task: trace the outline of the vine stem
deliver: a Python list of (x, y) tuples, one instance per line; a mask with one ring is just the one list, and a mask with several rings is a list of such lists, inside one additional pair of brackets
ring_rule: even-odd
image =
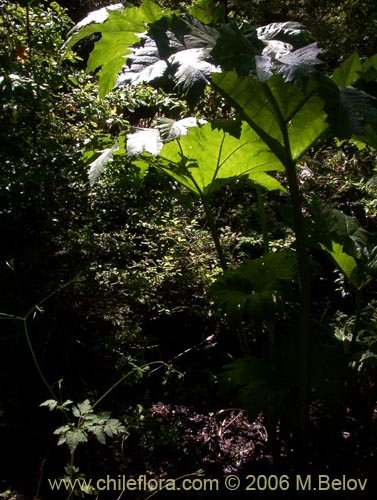
[(164, 366), (166, 363), (162, 361), (153, 361), (151, 362), (150, 362), (140, 366), (136, 366), (130, 371), (118, 380), (92, 405), (92, 409), (93, 409), (104, 399), (119, 385), (127, 378), (131, 375), (136, 371), (143, 371), (149, 366), (158, 364)]
[[(28, 347), (32, 357), (34, 365), (41, 379), (52, 397), (56, 401), (60, 401), (52, 388), (52, 386), (48, 382), (39, 363), (39, 362), (32, 344), (28, 327), (28, 321), (30, 317), (38, 312), (43, 312), (42, 306), (45, 302), (65, 288), (69, 286), (74, 282), (76, 282), (81, 278), (77, 275), (74, 279), (64, 284), (46, 296), (37, 304), (31, 307), (24, 316), (19, 316), (0, 313), (0, 319), (20, 321), (22, 324), (23, 331), (27, 342)], [(69, 421), (68, 416), (63, 408), (60, 408), (68, 421)]]
[(27, 325), (27, 318), (23, 318), (23, 322), (22, 320), (24, 332), (30, 352), (35, 366), (44, 384), (54, 400), (58, 401), (57, 397), (55, 393), (44, 375), (37, 358), (33, 347), (31, 341)]

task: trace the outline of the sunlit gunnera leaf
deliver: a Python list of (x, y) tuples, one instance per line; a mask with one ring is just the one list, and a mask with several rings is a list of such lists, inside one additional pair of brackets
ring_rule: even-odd
[(222, 186), (239, 177), (248, 177), (252, 182), (260, 183), (268, 189), (283, 188), (275, 178), (268, 186), (268, 176), (266, 172), (283, 169), (282, 164), (264, 143), (246, 123), (243, 124), (240, 137), (235, 137), (222, 129), (214, 128), (213, 124), (209, 123), (199, 127), (189, 128), (187, 135), (181, 136), (178, 140), (166, 143), (156, 157), (144, 157), (145, 161), (162, 170), (196, 194), (200, 196), (206, 196), (215, 192)]

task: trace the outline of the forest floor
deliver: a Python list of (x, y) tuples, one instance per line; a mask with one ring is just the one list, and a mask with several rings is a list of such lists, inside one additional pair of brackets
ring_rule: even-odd
[[(377, 496), (377, 405), (374, 410), (373, 419), (365, 434), (352, 427), (352, 414), (347, 420), (350, 424), (334, 436), (320, 405), (312, 406), (312, 440), (315, 444), (311, 450), (311, 456), (305, 464), (299, 464), (295, 452), (280, 439), (280, 450), (278, 455), (273, 453), (269, 435), (261, 415), (251, 423), (244, 411), (236, 408), (219, 409), (214, 411), (192, 406), (159, 403), (152, 405), (148, 413), (147, 429), (154, 422), (154, 435), (144, 435), (144, 447), (142, 443), (142, 427), (136, 442), (131, 438), (125, 441), (125, 454), (128, 458), (121, 466), (130, 478), (143, 474), (150, 480), (161, 480), (174, 479), (179, 486), (184, 478), (197, 480), (196, 485), (205, 484), (206, 479), (216, 481), (197, 491), (179, 491), (179, 499), (217, 499), (229, 498), (328, 500), (375, 500)], [(115, 492), (100, 492), (95, 500), (123, 500), (127, 499), (146, 500), (154, 496), (158, 499), (177, 498), (177, 491), (128, 491), (120, 494)], [(26, 496), (4, 484), (5, 493), (0, 493), (0, 500), (41, 500), (32, 496)], [(93, 453), (80, 457), (88, 465), (96, 463), (106, 471), (106, 459), (99, 447), (97, 456)], [(226, 478), (232, 476), (238, 485), (236, 489), (226, 488)], [(50, 497), (46, 492), (40, 497), (44, 500), (55, 498), (64, 498), (50, 491)], [(156, 442), (156, 434), (161, 444), (147, 449), (151, 442)], [(318, 488), (319, 477), (324, 478), (323, 489)], [(277, 427), (276, 438), (280, 438), (280, 431)], [(327, 484), (334, 484), (334, 488), (327, 488)], [(112, 454), (111, 449), (111, 445), (106, 451)]]
[[(317, 406), (312, 408), (312, 431), (315, 436), (316, 447), (312, 451), (312, 458), (301, 467), (293, 450), (281, 443), (280, 454), (274, 456), (262, 415), (250, 423), (244, 411), (237, 409), (223, 409), (216, 412), (197, 411), (187, 406), (160, 404), (153, 405), (152, 415), (160, 421), (169, 422), (172, 429), (179, 422), (180, 431), (175, 454), (171, 448), (168, 457), (159, 456), (153, 476), (161, 478), (174, 476), (177, 470), (185, 466), (195, 477), (195, 471), (189, 469), (189, 464), (201, 464), (206, 477), (219, 477), (220, 491), (194, 494), (188, 494), (187, 498), (265, 498), (296, 498), (329, 500), (340, 499), (368, 500), (377, 498), (377, 405), (375, 409), (372, 424), (368, 429), (366, 439), (352, 428), (352, 417), (349, 418), (350, 426), (342, 430), (335, 439), (331, 438), (326, 420), (321, 413), (321, 408)], [(236, 475), (241, 481), (237, 492), (224, 490), (224, 478), (229, 475)], [(341, 480), (327, 490), (320, 491), (313, 485), (318, 484), (319, 476), (328, 476), (332, 480)], [(297, 475), (304, 479), (310, 476), (312, 480), (313, 491), (297, 491)], [(275, 487), (275, 475), (278, 479), (283, 476), (288, 478), (289, 487), (285, 492)], [(274, 476), (266, 488), (264, 478)], [(259, 476), (263, 476), (258, 488), (256, 482)], [(359, 487), (358, 479), (362, 485), (366, 478), (365, 488)], [(173, 498), (167, 491), (166, 498)], [(277, 428), (277, 439), (279, 439), (279, 428)]]

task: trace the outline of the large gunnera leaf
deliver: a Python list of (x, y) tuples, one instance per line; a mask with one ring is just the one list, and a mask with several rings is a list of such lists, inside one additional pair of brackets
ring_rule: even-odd
[(276, 23), (272, 23), (262, 27), (257, 28), (257, 34), (259, 39), (268, 45), (268, 42), (277, 40), (292, 45), (290, 46), (301, 47), (307, 44), (310, 39), (310, 35), (308, 29), (300, 23), (289, 21), (291, 22)]
[[(94, 71), (100, 68), (99, 75), (99, 93), (102, 98), (114, 88), (119, 73), (127, 60), (127, 56), (131, 54), (130, 48), (140, 41), (142, 33), (146, 31), (148, 24), (156, 21), (162, 17), (163, 13), (160, 7), (150, 0), (144, 0), (143, 4), (139, 7), (128, 7), (124, 9), (119, 8), (110, 10), (102, 11), (98, 11), (96, 16), (77, 25), (78, 31), (75, 30), (67, 42), (66, 47), (70, 48), (83, 38), (96, 33), (101, 33), (101, 38), (96, 42), (93, 50), (90, 55), (87, 67), (88, 71)], [(102, 20), (106, 15), (106, 20)]]
[(260, 258), (248, 261), (236, 269), (227, 271), (215, 282), (211, 289), (211, 294), (214, 298), (215, 302), (226, 314), (232, 321), (244, 319), (262, 320), (281, 309), (285, 301), (289, 301), (292, 293), (292, 281), (296, 278), (298, 270), (296, 255), (293, 251), (286, 250), (280, 252), (270, 253)]
[(211, 73), (217, 71), (217, 67), (206, 61), (209, 55), (210, 49), (202, 48), (192, 48), (190, 49), (184, 50), (170, 56), (169, 63), (174, 67), (175, 65), (174, 77), (177, 82), (186, 92), (195, 86), (198, 85), (203, 88), (210, 83), (210, 77)]
[(151, 82), (164, 75), (168, 68), (168, 62), (160, 58), (159, 51), (155, 41), (151, 38), (147, 36), (142, 37), (143, 45), (131, 50), (131, 54), (128, 58), (129, 67), (121, 73), (116, 82), (116, 87), (127, 84), (137, 84), (143, 82)]
[(284, 81), (282, 77), (275, 75), (265, 82), (261, 82), (257, 78), (249, 76), (245, 77), (240, 77), (234, 72), (212, 74), (213, 85), (224, 94), (241, 113), (249, 124), (285, 165), (290, 158), (297, 160), (321, 137), (328, 127), (323, 101), (316, 95), (312, 93), (306, 94), (292, 84)]
[(289, 396), (288, 385), (283, 372), (279, 367), (278, 363), (267, 360), (254, 357), (247, 357), (249, 358), (237, 359), (224, 367), (226, 368), (220, 378), (220, 388), (225, 394), (229, 394), (236, 403), (246, 410), (250, 421), (255, 419), (262, 410), (269, 423), (270, 423), (281, 417), (283, 408), (290, 405), (287, 400)]
[(162, 170), (196, 194), (200, 196), (209, 195), (231, 180), (244, 176), (267, 189), (284, 189), (277, 180), (267, 174), (268, 171), (283, 170), (281, 163), (265, 144), (246, 123), (243, 124), (240, 137), (236, 137), (221, 129), (213, 128), (213, 124), (209, 123), (201, 127), (189, 128), (186, 136), (181, 136), (178, 140), (165, 144), (157, 156), (147, 155), (141, 156), (145, 161)]
[(124, 10), (125, 6), (121, 3), (117, 3), (119, 4), (115, 4), (100, 8), (91, 12), (83, 19), (79, 22), (69, 31), (68, 36), (73, 38), (72, 35), (76, 35), (74, 40), (70, 39), (68, 40), (66, 44), (72, 46), (75, 42), (75, 38), (78, 42), (78, 37), (76, 34), (84, 27), (89, 25), (93, 23), (97, 23), (97, 24), (105, 22), (108, 19), (110, 10), (117, 10), (119, 11)]
[(140, 7), (118, 4), (92, 12), (72, 30), (65, 46), (70, 48), (85, 37), (95, 34), (101, 35), (89, 57), (87, 69), (93, 72), (99, 70), (99, 94), (103, 97), (116, 86), (123, 84), (157, 81), (160, 77), (173, 78), (190, 99), (198, 97), (205, 86), (211, 82), (210, 74), (221, 69), (234, 70), (241, 75), (257, 74), (261, 79), (266, 79), (275, 73), (279, 73), (287, 80), (294, 81), (299, 80), (308, 68), (320, 62), (316, 57), (320, 50), (315, 44), (307, 45), (308, 38), (306, 30), (297, 23), (276, 23), (256, 30), (253, 26), (245, 24), (242, 28), (219, 22), (224, 13), (224, 7), (207, 0), (202, 0), (189, 10), (191, 16), (179, 16), (176, 11), (162, 10), (153, 0), (144, 0)]

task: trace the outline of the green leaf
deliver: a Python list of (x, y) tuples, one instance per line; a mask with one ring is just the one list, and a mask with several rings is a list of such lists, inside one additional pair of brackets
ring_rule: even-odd
[(256, 56), (256, 72), (260, 81), (264, 82), (275, 74), (282, 76), (285, 82), (292, 82), (299, 88), (304, 90), (309, 79), (316, 73), (315, 66), (321, 63), (317, 56), (322, 50), (314, 43), (293, 51), (290, 46), (282, 42), (272, 40), (263, 52), (263, 56)]
[(80, 30), (86, 26), (90, 25), (93, 23), (98, 23), (96, 24), (102, 23), (107, 20), (110, 10), (123, 10), (124, 8), (123, 4), (114, 4), (116, 5), (111, 5), (92, 11), (83, 19), (72, 28), (68, 34), (69, 38), (65, 45), (65, 46), (72, 47), (78, 40), (76, 42), (72, 42), (72, 35), (76, 35)]
[(172, 140), (177, 139), (183, 135), (187, 135), (189, 128), (198, 126), (197, 118), (193, 117), (188, 117), (177, 121), (172, 119), (166, 118), (158, 118), (156, 127), (160, 134), (162, 139), (167, 142)]
[(65, 401), (60, 405), (60, 408), (65, 409), (69, 408), (73, 403), (73, 401), (69, 399)]
[(130, 47), (140, 41), (140, 34), (146, 31), (149, 23), (153, 23), (162, 17), (163, 11), (155, 3), (150, 0), (145, 0), (141, 7), (128, 7), (123, 10), (108, 10), (106, 13), (107, 16), (103, 23), (97, 23), (83, 26), (78, 32), (73, 34), (66, 44), (67, 49), (71, 47), (83, 38), (95, 33), (101, 33), (102, 35), (90, 55), (88, 62), (88, 71), (94, 71), (100, 67), (99, 78), (99, 96), (103, 97), (114, 88), (118, 74), (126, 63), (127, 57), (131, 52)]
[(251, 29), (247, 31), (242, 31), (234, 26), (226, 25), (219, 27), (219, 34), (211, 54), (216, 64), (220, 65), (223, 70), (235, 70), (240, 75), (246, 75), (255, 72), (256, 65), (256, 61), (255, 57), (260, 54), (263, 49), (264, 45), (257, 37), (257, 33), (255, 29)]
[(249, 175), (249, 179), (254, 183), (262, 187), (268, 191), (279, 190), (277, 191), (287, 192), (286, 188), (276, 179), (270, 175), (263, 172), (258, 173), (253, 173)]
[(100, 65), (99, 78), (99, 95), (102, 99), (114, 88), (118, 75), (126, 61), (126, 56), (132, 52), (126, 47), (139, 41), (139, 37), (132, 34), (124, 33), (103, 33), (101, 39), (96, 43), (94, 48), (90, 55), (87, 67), (88, 71), (95, 71)]
[(320, 241), (331, 250), (333, 240), (342, 245), (342, 248), (350, 255), (356, 258), (360, 257), (362, 251), (369, 243), (369, 233), (361, 227), (356, 218), (349, 216), (317, 199), (315, 199), (309, 204), (309, 209), (315, 221), (315, 225), (311, 231), (311, 235), (314, 240)]
[(205, 24), (217, 23), (224, 20), (225, 16), (225, 6), (218, 2), (215, 3), (213, 0), (198, 0), (194, 6), (190, 7), (189, 10), (190, 15), (194, 17)]
[(82, 402), (77, 404), (77, 406), (72, 407), (72, 412), (75, 417), (80, 417), (84, 416), (92, 411), (92, 407), (90, 401), (87, 399)]
[(155, 2), (152, 0), (143, 0), (143, 2), (140, 8), (143, 15), (147, 23), (152, 24), (160, 19), (165, 15), (168, 15), (168, 11), (164, 12), (160, 6)]
[(337, 135), (340, 139), (347, 138), (354, 136), (359, 140), (368, 142), (368, 135), (366, 125), (377, 126), (377, 103), (376, 99), (362, 91), (351, 87), (339, 88), (339, 97), (337, 115), (337, 125), (338, 123)]
[[(377, 69), (373, 66), (377, 61), (373, 59), (366, 61), (365, 72), (361, 64), (361, 70), (355, 54), (340, 67), (339, 72), (335, 71), (335, 78), (331, 79), (319, 74), (309, 84), (313, 91), (318, 93), (325, 102), (325, 109), (332, 134), (339, 139), (352, 139), (371, 146), (377, 149), (377, 98), (368, 91), (372, 88), (369, 79), (373, 82), (377, 81)], [(344, 84), (351, 82), (353, 86), (338, 86), (337, 82)]]
[(275, 181), (268, 182), (267, 175), (260, 175), (268, 171), (284, 169), (279, 161), (246, 123), (243, 124), (241, 136), (237, 138), (222, 130), (212, 128), (212, 123), (199, 127), (189, 128), (187, 136), (182, 136), (176, 141), (165, 144), (157, 157), (144, 156), (144, 160), (164, 171), (198, 196), (209, 195), (218, 190), (221, 186), (238, 177), (246, 176), (255, 183), (261, 182), (267, 189), (270, 185), (274, 189), (280, 187)]
[(118, 419), (114, 419), (112, 418), (107, 421), (103, 429), (105, 434), (110, 437), (113, 437), (120, 433), (125, 432), (125, 428)]
[(327, 129), (326, 115), (323, 109), (323, 101), (316, 95), (312, 93), (306, 94), (290, 83), (285, 82), (281, 76), (273, 76), (264, 83), (253, 77), (240, 77), (234, 72), (220, 73), (213, 74), (212, 79), (214, 86), (222, 92), (239, 111), (254, 130), (282, 162), (287, 164), (287, 154), (294, 160), (298, 160), (324, 133)]
[[(375, 149), (377, 149), (377, 132), (376, 127), (370, 124), (366, 124), (363, 135), (359, 136), (355, 135), (355, 139), (357, 145), (361, 143), (365, 145), (367, 145)], [(360, 150), (360, 146), (358, 146), (359, 148)]]
[(191, 48), (189, 49), (180, 51), (170, 56), (168, 60), (171, 65), (177, 67), (174, 73), (174, 77), (178, 85), (182, 86), (183, 90), (187, 92), (193, 88), (199, 86), (199, 90), (203, 89), (205, 86), (209, 85), (210, 77), (212, 72), (216, 71), (216, 67), (207, 61), (207, 59), (210, 53), (210, 49), (206, 48)]
[(88, 173), (90, 185), (92, 186), (96, 183), (98, 179), (105, 169), (108, 163), (112, 160), (113, 154), (118, 148), (118, 144), (116, 142), (111, 148), (107, 148), (101, 152), (100, 156), (89, 165), (89, 173)]
[(132, 48), (132, 54), (128, 58), (128, 63), (117, 81), (116, 86), (130, 83), (135, 84), (143, 81), (148, 82), (164, 77), (168, 79), (173, 78), (189, 97), (199, 95), (209, 82), (211, 72), (217, 69), (208, 60), (212, 49), (218, 37), (218, 31), (195, 20), (180, 20), (172, 23), (169, 30), (167, 22), (155, 23), (147, 34), (140, 35), (141, 41), (136, 48)]
[(211, 294), (214, 298), (216, 304), (224, 310), (232, 321), (245, 318), (260, 320), (273, 313), (278, 311), (287, 299), (286, 290), (291, 290), (291, 286), (287, 287), (287, 283), (291, 283), (296, 277), (298, 271), (296, 255), (293, 251), (286, 250), (280, 252), (270, 253), (260, 258), (248, 261), (236, 269), (227, 271), (215, 282), (211, 289)]
[(370, 256), (369, 261), (367, 265), (367, 269), (370, 275), (377, 277), (377, 245), (370, 250)]
[(65, 443), (66, 443), (66, 433), (72, 429), (72, 426), (67, 424), (67, 425), (59, 427), (53, 432), (54, 434), (59, 436), (58, 445), (59, 446)]
[(148, 171), (149, 167), (150, 166), (143, 161), (141, 161), (135, 160), (132, 165), (136, 168), (136, 176), (140, 181), (144, 178)]
[(106, 444), (106, 435), (102, 427), (97, 426), (95, 427), (94, 427), (92, 431), (93, 433), (96, 437), (99, 442), (104, 445)]
[(305, 45), (310, 39), (309, 30), (299, 22), (291, 22), (276, 23), (272, 23), (262, 27), (257, 28), (257, 34), (259, 39), (265, 42), (276, 40), (287, 43), (297, 48)]
[[(184, 26), (188, 32), (183, 35), (182, 41), (183, 45), (178, 49), (191, 49), (195, 48), (212, 49), (214, 46), (219, 35), (218, 29), (209, 26), (202, 23), (196, 19), (187, 19), (187, 17), (184, 21)], [(179, 36), (179, 30), (178, 34), (175, 28), (174, 32)]]
[(358, 54), (359, 53), (355, 52), (345, 60), (334, 72), (332, 78), (333, 82), (340, 87), (346, 87), (353, 84), (358, 77), (358, 73), (361, 71), (362, 65)]
[(147, 152), (153, 155), (159, 154), (163, 145), (158, 129), (140, 129), (135, 132), (131, 134), (128, 134), (127, 139), (126, 145), (127, 153), (130, 158), (134, 158), (138, 156), (143, 152)]
[(142, 46), (132, 49), (132, 54), (128, 58), (128, 66), (124, 67), (122, 73), (118, 78), (116, 83), (116, 87), (130, 83), (134, 85), (143, 82), (150, 82), (164, 75), (168, 68), (168, 64), (166, 60), (160, 58), (160, 53), (155, 41), (148, 36), (143, 35), (141, 39), (143, 42)]
[(71, 454), (73, 454), (80, 443), (83, 443), (88, 441), (87, 434), (86, 436), (85, 432), (79, 429), (74, 429), (76, 430), (70, 430), (65, 433), (64, 437), (67, 444), (69, 448)]
[(51, 399), (49, 399), (40, 404), (40, 407), (48, 407), (49, 411), (53, 411), (54, 409), (58, 407), (58, 401)]
[(355, 288), (361, 289), (369, 282), (373, 273), (373, 250), (370, 246), (370, 234), (361, 227), (356, 219), (345, 214), (325, 204), (316, 198), (310, 205), (309, 208), (315, 222), (309, 230), (310, 236), (313, 242), (318, 242), (319, 246), (328, 254), (338, 268)]
[(261, 81), (265, 81), (273, 75), (278, 74), (282, 76), (285, 81), (289, 81), (304, 89), (308, 80), (315, 71), (315, 66), (321, 64), (321, 60), (316, 56), (323, 50), (315, 43), (309, 43), (312, 39), (307, 29), (299, 23), (295, 22), (288, 22), (284, 23), (273, 23), (257, 29), (258, 38), (266, 45), (261, 55), (256, 57), (256, 70), (258, 77)]
[(282, 76), (284, 81), (293, 83), (303, 90), (305, 89), (308, 80), (315, 72), (315, 66), (323, 62), (317, 57), (322, 51), (316, 42), (277, 57), (276, 58), (272, 65), (272, 72)]
[(357, 263), (355, 259), (348, 254), (343, 251), (343, 246), (340, 244), (333, 241), (330, 249), (327, 245), (321, 244), (322, 249), (325, 250), (328, 255), (330, 255), (338, 267), (349, 281), (353, 282), (352, 276), (357, 267)]
[(274, 421), (282, 415), (282, 407), (289, 394), (287, 385), (284, 377), (277, 369), (276, 363), (254, 357), (249, 357), (245, 359), (237, 359), (225, 367), (225, 370), (220, 379), (220, 387), (226, 390), (236, 397), (236, 402), (242, 405), (247, 411), (250, 420), (254, 420), (262, 410), (266, 418)]

